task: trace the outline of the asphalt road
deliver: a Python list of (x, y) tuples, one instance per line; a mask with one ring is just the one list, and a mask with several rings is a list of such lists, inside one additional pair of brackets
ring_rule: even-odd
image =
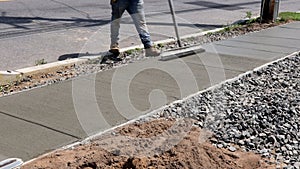
[[(0, 41), (1, 59), (0, 70), (13, 70), (34, 65), (36, 61), (43, 59), (49, 62), (57, 61), (63, 55), (67, 55), (79, 53), (96, 53), (104, 51), (109, 47), (109, 36), (110, 8), (109, 1), (97, 0), (86, 0), (82, 1), (66, 0), (0, 0)], [(180, 34), (184, 35), (221, 27), (234, 22), (245, 17), (247, 11), (251, 11), (254, 16), (259, 14), (261, 1), (239, 0), (208, 1), (190, 0), (174, 0), (180, 28)], [(160, 40), (175, 37), (169, 11), (168, 1), (154, 0), (145, 0), (146, 14), (149, 27), (153, 40)], [(137, 34), (129, 16), (125, 14), (121, 30), (121, 47), (125, 47), (140, 44)], [(280, 3), (280, 11), (300, 11), (300, 2), (297, 0), (282, 0)]]

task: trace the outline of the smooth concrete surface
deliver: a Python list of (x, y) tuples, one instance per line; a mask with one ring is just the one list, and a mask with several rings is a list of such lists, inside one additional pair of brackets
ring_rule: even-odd
[(10, 116), (10, 115), (0, 111), (0, 119), (1, 121), (0, 126), (1, 130), (0, 133), (1, 137), (0, 146), (0, 150), (2, 159), (12, 157), (20, 157), (25, 160), (28, 160), (51, 150), (76, 141), (74, 138), (64, 134), (39, 125), (33, 123), (25, 120), (21, 118), (17, 117)]
[[(260, 51), (265, 52), (269, 52), (277, 54), (278, 53), (289, 54), (291, 52), (291, 48), (284, 47), (271, 45), (262, 45), (258, 43), (239, 42), (236, 41), (228, 41), (224, 42), (216, 43), (216, 45), (218, 45), (226, 47), (237, 47), (241, 49), (247, 49)], [(297, 49), (298, 48), (294, 48), (295, 52)]]
[(76, 125), (78, 122), (76, 115), (74, 111), (72, 99), (72, 87), (70, 82), (65, 82), (67, 83), (53, 85), (45, 87), (32, 90), (28, 92), (24, 92), (12, 95), (12, 96), (0, 98), (0, 103), (1, 111), (5, 112), (14, 116), (48, 126), (50, 128), (61, 131), (72, 136), (76, 138), (83, 138), (86, 136), (84, 132), (82, 132), (80, 125)]
[[(166, 104), (182, 98), (201, 90), (250, 70), (300, 49), (295, 45), (290, 45), (300, 41), (300, 29), (294, 29), (300, 26), (300, 22), (278, 27), (259, 32), (204, 45), (206, 52), (168, 61), (159, 61), (159, 58), (151, 58), (114, 69), (80, 77), (75, 79), (23, 92), (0, 98), (0, 158), (17, 157), (28, 160), (43, 153), (84, 138), (127, 121), (156, 109)], [(269, 38), (261, 39), (266, 34)], [(282, 35), (284, 38), (276, 38)], [(284, 35), (290, 36), (286, 39)], [(290, 25), (292, 29), (287, 29)]]
[(298, 46), (299, 40), (295, 39), (282, 38), (272, 37), (264, 37), (256, 36), (249, 34), (242, 37), (238, 37), (230, 39), (229, 41), (245, 42), (248, 43), (258, 44), (263, 46), (266, 45), (278, 46), (279, 47), (298, 49), (299, 45)]
[(267, 61), (271, 61), (291, 53), (295, 52), (299, 50), (300, 36), (300, 22), (295, 22), (288, 24), (263, 30), (259, 32), (250, 33), (246, 35), (228, 39), (229, 40), (223, 41), (215, 42), (211, 44), (202, 45), (206, 50), (206, 52), (211, 53), (215, 53), (234, 56), (249, 58), (254, 59), (258, 59)]

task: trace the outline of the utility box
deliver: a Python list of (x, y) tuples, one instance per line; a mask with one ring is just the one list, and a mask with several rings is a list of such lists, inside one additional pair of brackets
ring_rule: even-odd
[(262, 0), (261, 7), (261, 13), (260, 17), (262, 22), (272, 22), (276, 21), (277, 17), (278, 17), (279, 9), (279, 4), (280, 0)]

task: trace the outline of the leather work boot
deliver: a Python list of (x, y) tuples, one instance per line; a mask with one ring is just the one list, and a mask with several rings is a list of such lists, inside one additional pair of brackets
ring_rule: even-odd
[(159, 56), (160, 55), (160, 51), (154, 47), (153, 46), (149, 48), (146, 48), (145, 51), (145, 56), (148, 57), (152, 57)]
[(119, 45), (118, 44), (114, 44), (112, 45), (111, 46), (109, 52), (113, 54), (114, 55), (118, 56), (120, 53)]

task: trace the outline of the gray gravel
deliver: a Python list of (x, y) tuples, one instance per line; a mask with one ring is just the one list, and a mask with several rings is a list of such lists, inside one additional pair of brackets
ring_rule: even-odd
[(214, 136), (210, 141), (219, 148), (227, 148), (231, 151), (237, 150), (231, 145), (239, 145), (241, 149), (258, 153), (265, 157), (273, 159), (278, 163), (285, 163), (287, 168), (299, 168), (300, 156), (300, 58), (299, 54), (274, 63), (254, 72), (246, 74), (240, 78), (222, 85), (218, 87), (195, 96), (186, 100), (181, 103), (172, 104), (161, 113), (160, 116), (168, 118), (172, 117), (177, 118), (181, 117), (186, 118), (192, 118), (196, 120), (195, 125), (209, 130), (213, 132)]

